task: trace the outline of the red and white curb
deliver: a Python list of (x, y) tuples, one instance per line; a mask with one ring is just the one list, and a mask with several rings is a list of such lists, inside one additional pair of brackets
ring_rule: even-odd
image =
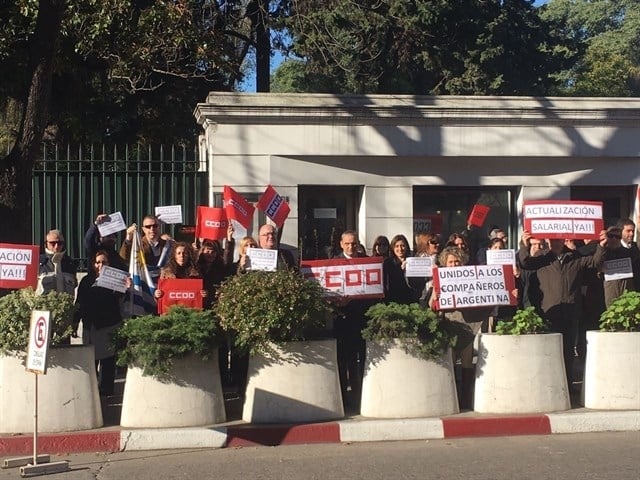
[[(340, 443), (438, 439), (493, 436), (538, 435), (613, 431), (640, 431), (640, 411), (584, 411), (546, 414), (502, 416), (481, 416), (463, 415), (440, 418), (406, 419), (356, 419), (333, 422), (293, 425), (240, 425), (211, 427), (129, 430), (125, 429), (109, 428), (85, 432), (42, 434), (38, 435), (39, 451), (43, 453), (56, 454), (192, 448), (215, 448), (266, 445), (270, 446), (318, 443)], [(25, 455), (32, 453), (32, 435), (27, 435), (0, 436), (0, 456)]]

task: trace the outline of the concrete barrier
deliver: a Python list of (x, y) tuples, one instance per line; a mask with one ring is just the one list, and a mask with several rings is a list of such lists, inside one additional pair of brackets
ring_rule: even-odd
[(141, 367), (128, 367), (126, 378), (120, 423), (122, 427), (137, 428), (161, 428), (201, 426), (225, 422), (226, 417), (218, 363), (217, 351), (206, 361), (193, 355), (180, 359), (175, 359), (168, 380), (161, 380), (152, 376), (143, 376)]
[[(94, 429), (103, 426), (103, 421), (95, 369), (94, 348), (90, 345), (73, 345), (50, 349), (47, 373), (38, 377), (38, 430), (42, 432), (63, 432)], [(35, 374), (26, 371), (22, 358), (2, 355), (0, 359), (0, 431), (9, 433), (33, 433)]]
[(570, 402), (564, 364), (561, 334), (512, 335), (481, 334), (479, 342), (478, 362), (476, 368), (474, 410), (483, 413), (536, 413), (562, 411), (570, 409)]
[(613, 410), (640, 410), (640, 375), (637, 371), (640, 361), (640, 332), (619, 332), (587, 331), (587, 351), (584, 375), (584, 404), (586, 408)]
[(325, 421), (344, 417), (344, 413), (338, 376), (336, 342), (333, 339), (301, 342), (290, 342), (281, 347), (275, 346), (281, 359), (277, 361), (262, 355), (251, 355), (249, 359), (248, 381), (242, 419), (252, 423), (285, 423)]
[(361, 403), (361, 415), (366, 417), (385, 418), (406, 418), (429, 417), (459, 413), (451, 351), (447, 350), (439, 360), (428, 360), (411, 355), (406, 352), (399, 341), (382, 345), (368, 340)]

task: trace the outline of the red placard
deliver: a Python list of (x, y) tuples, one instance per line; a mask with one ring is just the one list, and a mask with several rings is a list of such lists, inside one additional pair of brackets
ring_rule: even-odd
[(158, 289), (162, 291), (163, 295), (158, 300), (158, 313), (163, 314), (173, 305), (177, 304), (196, 309), (202, 309), (203, 303), (203, 298), (201, 292), (203, 288), (203, 283), (202, 279), (159, 279)]
[(227, 233), (228, 223), (226, 213), (224, 208), (198, 206), (197, 212), (196, 237), (211, 240), (217, 240), (225, 238)]
[(467, 220), (467, 225), (472, 225), (478, 227), (482, 227), (487, 217), (490, 210), (490, 207), (483, 205), (479, 204), (475, 204)]
[(443, 310), (473, 308), (497, 305), (517, 305), (517, 299), (512, 293), (515, 289), (515, 280), (512, 265), (476, 265), (472, 266), (446, 267), (434, 268), (433, 272), (434, 291), (437, 298), (433, 308)]
[(265, 191), (257, 203), (258, 208), (265, 213), (265, 215), (269, 218), (276, 224), (277, 228), (281, 227), (288, 216), (290, 212), (290, 208), (287, 202), (276, 191), (271, 185), (268, 185)]
[(237, 221), (246, 229), (248, 229), (251, 223), (255, 207), (239, 194), (232, 188), (226, 185), (224, 185), (223, 197), (227, 218), (231, 220), (232, 219)]
[(34, 245), (14, 244), (0, 243), (0, 288), (15, 289), (30, 287), (35, 289), (37, 285), (39, 262), (39, 247)]
[(600, 231), (604, 229), (603, 212), (602, 202), (549, 200), (540, 201), (525, 201), (523, 207), (524, 229), (530, 232), (533, 237), (551, 239), (599, 239)]
[(353, 298), (384, 298), (382, 267), (383, 257), (364, 257), (348, 259), (337, 258), (326, 260), (303, 261), (301, 265), (301, 273), (307, 278), (313, 278), (319, 282), (329, 295), (336, 295)]

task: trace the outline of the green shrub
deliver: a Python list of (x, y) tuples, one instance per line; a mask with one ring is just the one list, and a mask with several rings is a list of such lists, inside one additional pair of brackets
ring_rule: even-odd
[(223, 283), (217, 293), (217, 301), (213, 308), (220, 321), (222, 328), (230, 332), (238, 349), (249, 352), (276, 355), (271, 343), (279, 344), (291, 341), (298, 341), (318, 337), (319, 333), (324, 332), (327, 316), (332, 310), (330, 305), (324, 297), (324, 290), (316, 281), (303, 278), (300, 274), (290, 270), (280, 270), (274, 272), (254, 271), (232, 277)]
[(545, 333), (549, 331), (548, 325), (543, 318), (538, 315), (533, 306), (531, 306), (524, 309), (519, 309), (510, 321), (500, 321), (496, 327), (496, 333), (500, 335), (513, 335), (532, 334)]
[(367, 326), (362, 333), (364, 339), (384, 344), (396, 339), (400, 339), (406, 352), (416, 356), (428, 359), (439, 359), (447, 349), (454, 346), (456, 342), (456, 337), (447, 327), (447, 321), (442, 319), (432, 310), (423, 308), (416, 303), (406, 305), (391, 302), (387, 304), (381, 303), (374, 305), (367, 310), (366, 315), (369, 319)]
[(197, 310), (177, 305), (161, 316), (147, 315), (126, 320), (116, 332), (113, 339), (117, 353), (117, 364), (121, 366), (134, 365), (142, 369), (144, 375), (165, 378), (170, 370), (174, 359), (194, 354), (205, 360), (216, 353), (222, 339), (222, 335), (211, 310)]
[(600, 318), (600, 330), (607, 331), (628, 331), (626, 332), (640, 331), (640, 292), (630, 291), (625, 291), (622, 295), (615, 300), (602, 314)]
[(51, 336), (49, 346), (54, 347), (68, 342), (73, 331), (72, 326), (75, 309), (73, 297), (67, 293), (52, 291), (42, 295), (37, 295), (31, 287), (11, 292), (0, 299), (0, 352), (4, 354), (16, 355), (25, 354), (28, 348), (30, 323), (32, 310), (42, 310), (50, 312), (50, 323)]

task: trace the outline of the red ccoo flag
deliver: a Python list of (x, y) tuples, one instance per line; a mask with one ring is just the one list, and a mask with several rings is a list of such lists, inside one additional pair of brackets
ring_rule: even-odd
[(288, 216), (290, 212), (290, 208), (287, 202), (276, 191), (271, 185), (268, 185), (265, 191), (260, 198), (257, 205), (260, 210), (275, 223), (277, 228), (281, 227)]
[(203, 206), (197, 206), (196, 237), (212, 240), (218, 240), (226, 237), (228, 222), (224, 208), (219, 208)]
[(230, 220), (232, 219), (237, 221), (246, 229), (248, 229), (251, 223), (255, 207), (245, 199), (242, 195), (238, 194), (235, 190), (227, 185), (224, 186), (223, 196), (224, 204), (227, 218)]

